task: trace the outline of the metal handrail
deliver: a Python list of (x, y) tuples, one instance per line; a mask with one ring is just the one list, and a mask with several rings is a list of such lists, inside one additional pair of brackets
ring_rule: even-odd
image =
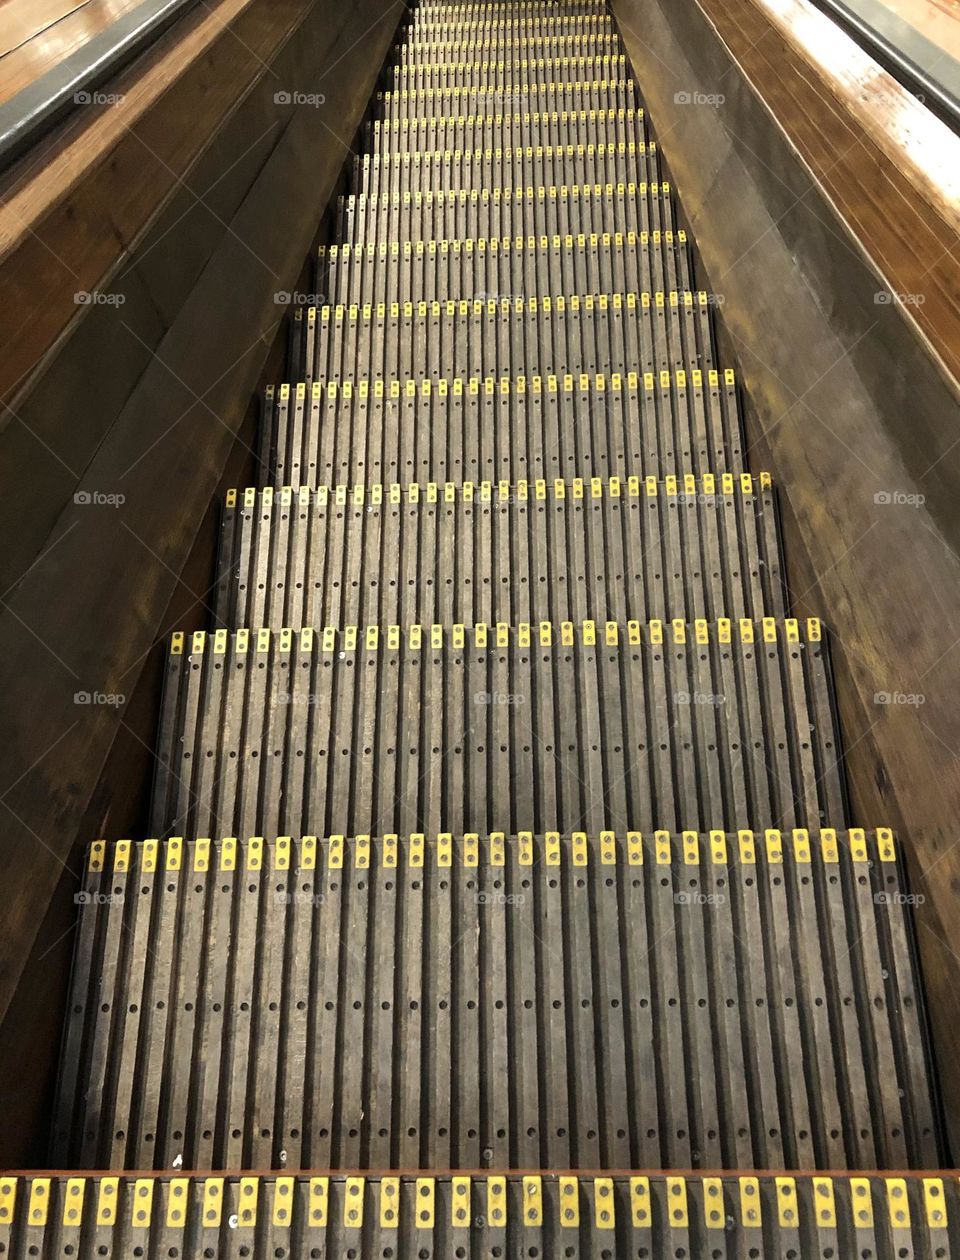
[(197, 4), (199, 0), (144, 0), (137, 7), (118, 18), (109, 26), (0, 106), (0, 170), (10, 165), (67, 115), (95, 101), (98, 89), (150, 46), (176, 21)]
[(812, 0), (813, 4), (832, 19), (871, 57), (956, 133), (960, 134), (960, 65), (952, 56), (936, 46), (919, 31), (890, 10), (881, 0)]

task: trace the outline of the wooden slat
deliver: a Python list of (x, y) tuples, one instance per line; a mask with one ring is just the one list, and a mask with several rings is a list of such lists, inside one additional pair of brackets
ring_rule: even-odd
[[(491, 1167), (695, 1166), (928, 1167), (941, 1156), (920, 1008), (869, 1001), (844, 1012), (850, 993), (869, 994), (872, 973), (885, 973), (887, 989), (916, 989), (914, 959), (906, 940), (886, 934), (904, 891), (897, 863), (880, 862), (877, 835), (806, 832), (508, 836), (501, 866), (489, 835), (289, 840), (160, 844), (155, 875), (142, 869), (153, 849), (134, 846), (129, 871), (113, 873), (108, 886), (92, 871), (81, 921), (98, 963), (77, 973), (68, 1028), (78, 1073), (59, 1101), (55, 1161), (165, 1168), (179, 1156), (186, 1167), (375, 1167), (475, 1168), (482, 1149)], [(126, 1013), (163, 992), (163, 938), (179, 940), (184, 982), (143, 1024)], [(144, 1065), (162, 1044), (171, 1048), (157, 1081), (160, 1121), (139, 1111)], [(483, 1044), (513, 1085), (498, 1104), (503, 1078), (475, 1072), (474, 1056)], [(513, 984), (503, 990), (496, 964), (506, 931)], [(638, 1021), (651, 1021), (650, 1075), (645, 1075)], [(621, 954), (620, 941), (649, 930), (646, 948)], [(177, 874), (189, 887), (179, 901), (161, 890)], [(144, 952), (127, 939), (150, 921)], [(231, 1013), (229, 1042), (217, 1034), (225, 1009)], [(849, 886), (867, 887), (859, 909), (849, 898)], [(238, 1016), (240, 999), (258, 1013), (254, 1021)], [(170, 852), (184, 871), (165, 873)]]

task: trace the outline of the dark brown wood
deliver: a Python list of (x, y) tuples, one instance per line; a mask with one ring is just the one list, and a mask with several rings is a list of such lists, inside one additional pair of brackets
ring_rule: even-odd
[[(722, 297), (721, 344), (737, 356), (748, 395), (748, 434), (753, 468), (770, 468), (782, 490), (788, 573), (796, 611), (821, 614), (836, 636), (838, 692), (857, 822), (897, 826), (922, 905), (916, 916), (932, 1021), (942, 1065), (960, 1057), (960, 936), (955, 901), (960, 882), (957, 818), (960, 814), (960, 710), (958, 704), (960, 597), (958, 394), (944, 363), (960, 346), (955, 328), (957, 282), (945, 279), (908, 321), (902, 307), (875, 299), (928, 265), (936, 275), (934, 242), (947, 249), (937, 266), (956, 266), (956, 237), (916, 185), (902, 186), (907, 157), (894, 172), (863, 124), (848, 132), (857, 111), (847, 99), (844, 131), (835, 98), (776, 30), (750, 26), (761, 47), (750, 52), (732, 17), (696, 4), (660, 7), (656, 0), (619, 0), (613, 5), (703, 262), (702, 284)], [(826, 135), (824, 148), (804, 154), (809, 161), (855, 163), (819, 181), (790, 145)], [(960, 1080), (948, 1069), (942, 1079), (955, 1139), (960, 1132)], [(725, 98), (715, 104), (678, 104), (677, 92)], [(881, 230), (890, 247), (873, 261), (868, 256)], [(732, 51), (738, 48), (754, 73), (747, 77)], [(899, 279), (877, 276), (892, 264)], [(913, 316), (928, 320), (927, 340)], [(943, 138), (944, 153), (952, 152), (956, 139)]]
[[(284, 310), (274, 300), (275, 292), (294, 287), (402, 9), (370, 3), (332, 14), (323, 6), (308, 6), (297, 40), (287, 42), (272, 67), (259, 65), (256, 89), (243, 102), (247, 127), (259, 117), (271, 147), (259, 155), (245, 187), (230, 192), (237, 202), (215, 236), (209, 218), (186, 218), (177, 242), (192, 282), (186, 294), (173, 286), (163, 233), (130, 244), (129, 275), (156, 304), (147, 328), (103, 325), (96, 352), (143, 343), (141, 364), (122, 370), (127, 395), (112, 395), (95, 442), (96, 393), (91, 389), (89, 408), (70, 384), (86, 371), (66, 343), (44, 373), (45, 413), (55, 430), (33, 441), (33, 466), (68, 467), (42, 503), (48, 526), (16, 586), (3, 590), (0, 630), (4, 696), (0, 738), (9, 753), (0, 790), (6, 838), (0, 865), (8, 890), (0, 984), (0, 1010), (6, 1009), (65, 855), (71, 852), (122, 716), (112, 707), (74, 705), (77, 690), (130, 694), (152, 645), (168, 628), (161, 620), (230, 452)], [(275, 77), (291, 90), (321, 84), (329, 103), (325, 112), (274, 105)], [(108, 488), (126, 496), (121, 509), (93, 510), (72, 500), (78, 488)], [(213, 164), (219, 197), (243, 153), (238, 129)], [(23, 457), (4, 469), (25, 513), (32, 486), (24, 442)], [(87, 227), (77, 221), (70, 257), (83, 258)], [(187, 111), (191, 91), (211, 73), (209, 61), (188, 83), (180, 108)], [(271, 20), (251, 4), (247, 16), (276, 35)], [(68, 442), (79, 442), (79, 454), (59, 454)], [(235, 95), (248, 85), (240, 75), (231, 82)], [(45, 464), (37, 462), (46, 445), (56, 451)], [(250, 29), (247, 42), (258, 47), (258, 30)], [(109, 239), (100, 219), (97, 240)], [(6, 527), (15, 540), (16, 515)], [(79, 423), (68, 423), (72, 406)]]

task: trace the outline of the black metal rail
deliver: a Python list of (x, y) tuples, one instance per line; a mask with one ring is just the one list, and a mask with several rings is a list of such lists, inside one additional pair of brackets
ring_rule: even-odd
[(116, 19), (111, 25), (0, 106), (0, 171), (9, 166), (70, 113), (95, 102), (98, 89), (144, 52), (176, 21), (196, 5), (197, 0), (144, 0), (136, 8)]

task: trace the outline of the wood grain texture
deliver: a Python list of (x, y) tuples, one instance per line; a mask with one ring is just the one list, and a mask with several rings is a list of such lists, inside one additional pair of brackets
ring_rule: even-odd
[[(7, 832), (1, 863), (7, 884), (0, 1008), (5, 1010), (65, 855), (69, 853), (120, 722), (116, 708), (74, 705), (77, 689), (130, 692), (155, 641), (169, 629), (160, 622), (258, 380), (279, 320), (274, 292), (292, 286), (315, 239), (317, 222), (333, 188), (401, 9), (372, 3), (340, 13), (336, 23), (322, 6), (311, 7), (297, 40), (285, 43), (290, 59), (284, 65), (291, 89), (322, 81), (330, 106), (329, 120), (311, 109), (286, 111), (280, 132), (187, 296), (181, 300), (128, 399), (114, 404), (113, 420), (83, 470), (86, 485), (115, 488), (126, 496), (123, 510), (103, 516), (65, 498), (37, 562), (3, 598), (0, 633), (3, 681), (2, 742), (10, 751), (0, 789)], [(268, 68), (260, 66), (263, 99), (270, 103), (276, 89)], [(188, 91), (200, 91), (212, 64), (210, 59), (196, 81), (187, 76)], [(80, 256), (85, 233), (81, 222), (74, 239)], [(290, 200), (281, 227), (275, 207)], [(233, 152), (221, 156), (221, 172), (238, 156)], [(176, 487), (176, 511), (171, 511), (171, 487)]]
[(914, 321), (955, 380), (960, 377), (960, 140), (806, 0), (704, 0), (703, 8), (749, 80), (760, 93), (843, 221), (870, 257), (893, 294), (906, 295), (905, 313)]
[[(701, 284), (723, 295), (722, 345), (737, 355), (750, 398), (747, 426), (753, 467), (770, 468), (783, 490), (785, 550), (795, 609), (823, 616), (836, 637), (838, 696), (847, 743), (855, 819), (897, 826), (903, 838), (917, 892), (926, 899), (916, 914), (931, 1014), (941, 1062), (950, 1065), (960, 1055), (960, 936), (955, 912), (960, 870), (956, 823), (960, 807), (960, 717), (956, 706), (960, 612), (960, 527), (955, 508), (960, 486), (957, 392), (931, 344), (952, 339), (953, 304), (931, 300), (920, 312), (939, 321), (926, 342), (897, 306), (876, 303), (877, 271), (867, 252), (867, 220), (883, 229), (894, 257), (915, 268), (914, 242), (955, 239), (928, 205), (926, 223), (940, 226), (923, 237), (915, 195), (894, 191), (889, 165), (862, 132), (849, 155), (860, 155), (859, 170), (840, 181), (841, 144), (829, 95), (814, 90), (811, 67), (799, 68), (775, 31), (754, 30), (766, 52), (742, 49), (755, 67), (768, 54), (777, 70), (761, 84), (745, 77), (731, 51), (739, 36), (732, 18), (695, 4), (662, 9), (654, 0), (621, 0), (614, 7), (705, 270)], [(833, 135), (834, 187), (819, 181), (784, 131), (801, 124), (811, 138)], [(960, 1117), (960, 1082), (947, 1070), (943, 1083), (955, 1137)], [(725, 97), (716, 107), (677, 106), (679, 91)], [(856, 202), (858, 231), (837, 204), (835, 191)], [(923, 696), (923, 703), (883, 703), (889, 697)], [(873, 176), (863, 161), (872, 150)]]
[(119, 16), (135, 7), (139, 0), (51, 0), (43, 3), (28, 0), (27, 4), (16, 4), (0, 9), (0, 102), (8, 100), (109, 27)]

